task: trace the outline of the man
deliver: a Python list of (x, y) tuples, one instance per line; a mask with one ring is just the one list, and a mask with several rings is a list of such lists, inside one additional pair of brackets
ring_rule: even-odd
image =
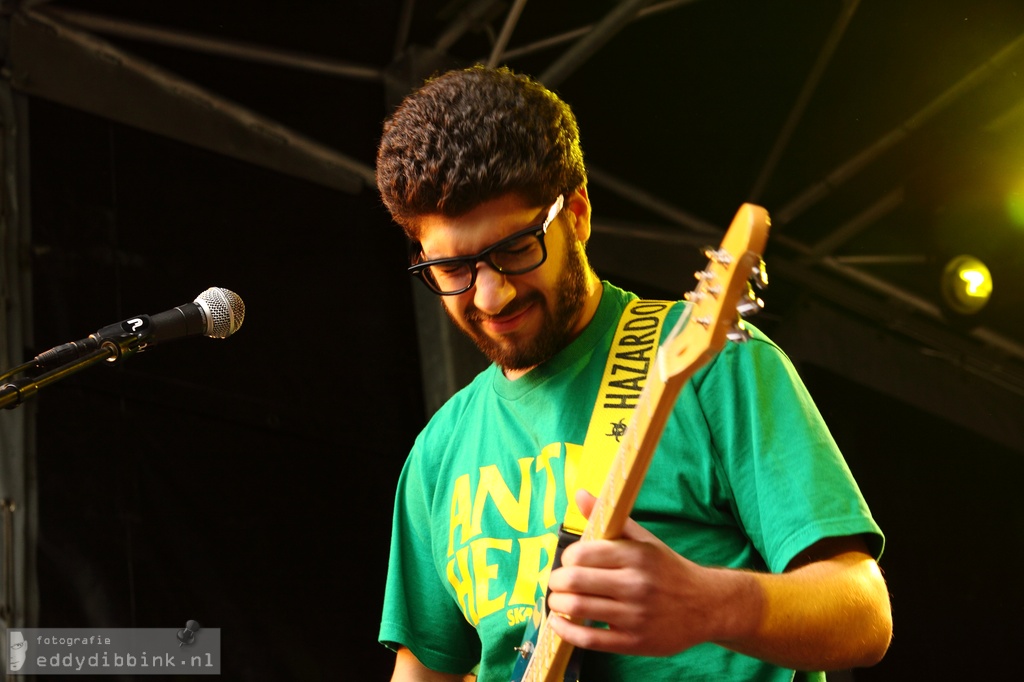
[[(493, 364), (441, 408), (417, 439), (399, 482), (380, 642), (398, 651), (393, 680), (508, 680), (535, 600), (547, 590), (550, 610), (579, 620), (551, 618), (553, 629), (569, 643), (584, 650), (580, 680), (790, 680), (794, 670), (820, 671), (875, 664), (886, 650), (892, 633), (888, 594), (875, 560), (882, 550), (882, 535), (805, 389), (783, 353), (755, 329), (749, 343), (730, 344), (687, 382), (669, 420), (622, 539), (572, 543), (548, 578), (560, 520), (572, 501), (587, 515), (594, 498), (582, 492), (570, 502), (564, 477), (569, 462), (587, 463), (581, 448), (617, 322), (633, 296), (597, 279), (583, 250), (591, 232), (591, 208), (576, 122), (568, 106), (543, 86), (508, 70), (476, 67), (440, 75), (406, 98), (384, 125), (376, 172), (384, 204), (413, 241), (413, 273), (436, 293), (453, 322), (472, 338)], [(670, 313), (666, 329), (681, 315), (681, 303)]]

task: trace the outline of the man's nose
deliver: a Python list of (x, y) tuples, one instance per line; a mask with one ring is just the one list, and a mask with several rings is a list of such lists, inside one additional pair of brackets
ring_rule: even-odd
[(475, 308), (488, 315), (497, 315), (510, 302), (514, 299), (516, 292), (514, 287), (507, 276), (499, 272), (485, 262), (481, 262), (476, 265), (478, 270), (475, 284), (474, 301)]

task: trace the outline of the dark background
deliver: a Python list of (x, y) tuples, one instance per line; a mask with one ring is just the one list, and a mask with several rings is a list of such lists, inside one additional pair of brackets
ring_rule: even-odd
[[(41, 617), (46, 626), (184, 627), (184, 618), (222, 629), (225, 676), (234, 679), (319, 679), (386, 658), (367, 634), (374, 627), (387, 559), (392, 492), (403, 456), (423, 419), (408, 282), (402, 276), (404, 245), (377, 208), (368, 202), (110, 124), (61, 107), (33, 103), (36, 235), (48, 252), (35, 261), (36, 337), (45, 346), (53, 339), (78, 338), (100, 323), (179, 306), (210, 286), (225, 286), (244, 298), (247, 316), (240, 332), (226, 340), (201, 339), (156, 347), (115, 366), (98, 366), (55, 385), (40, 396), (38, 419)], [(95, 145), (68, 175), (69, 128), (77, 131), (74, 146)]]
[[(579, 116), (588, 162), (603, 175), (590, 179), (597, 229), (590, 251), (600, 273), (645, 295), (680, 294), (690, 287), (695, 238), (716, 242), (703, 226), (724, 226), (743, 200), (765, 204), (775, 219), (766, 259), (772, 280), (758, 324), (790, 350), (888, 537), (882, 563), (893, 597), (896, 639), (882, 664), (853, 674), (856, 680), (953, 679), (1020, 674), (1016, 651), (1024, 637), (1024, 597), (1017, 574), (1024, 532), (1020, 362), (1022, 235), (1000, 203), (1020, 172), (1024, 59), (1015, 45), (1024, 31), (1024, 5), (1014, 1), (862, 2), (700, 0), (679, 3), (627, 25), (556, 85)], [(393, 657), (376, 643), (395, 480), (411, 442), (428, 415), (404, 243), (370, 187), (345, 188), (300, 178), (132, 125), (124, 104), (65, 101), (26, 78), (15, 53), (11, 81), (27, 103), (32, 240), (24, 262), (32, 273), (34, 333), (27, 357), (121, 319), (186, 303), (211, 285), (235, 290), (247, 303), (244, 327), (228, 340), (189, 340), (155, 348), (119, 364), (89, 369), (45, 390), (37, 399), (40, 627), (182, 627), (189, 618), (222, 630), (225, 679), (386, 679)], [(352, 78), (220, 56), (110, 33), (102, 39), (344, 154), (370, 168), (379, 128), (396, 94), (443, 56), (466, 62), (486, 57), (509, 4), (460, 2), (170, 3), (40, 2), (33, 10), (67, 22), (73, 11), (374, 67), (379, 78)], [(994, 270), (996, 293), (981, 317), (966, 320), (941, 310), (936, 276), (948, 256), (968, 250), (987, 259)], [(618, 2), (527, 3), (509, 47), (600, 22)], [(832, 36), (837, 41), (772, 173), (757, 181)], [(565, 53), (570, 43), (507, 60), (517, 68), (540, 76)], [(491, 8), (442, 51), (435, 42), (467, 9)], [(404, 7), (413, 8), (406, 46), (434, 46), (434, 56), (395, 48)], [(686, 214), (669, 217), (647, 195)], [(871, 214), (894, 191), (900, 199)], [(618, 191), (607, 175), (632, 184)]]

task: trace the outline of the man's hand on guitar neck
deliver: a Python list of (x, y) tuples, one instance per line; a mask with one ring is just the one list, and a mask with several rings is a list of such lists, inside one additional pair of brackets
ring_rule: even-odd
[[(550, 574), (548, 603), (552, 611), (582, 621), (606, 623), (608, 627), (590, 627), (556, 617), (550, 618), (550, 627), (567, 642), (581, 648), (627, 654), (656, 656), (673, 654), (705, 642), (714, 642), (731, 649), (787, 667), (808, 670), (831, 670), (874, 664), (887, 650), (892, 626), (887, 589), (879, 569), (859, 537), (833, 538), (817, 543), (801, 555), (783, 574), (776, 575), (700, 566), (679, 555), (634, 521), (629, 519), (620, 539), (574, 543), (562, 553), (562, 567)], [(595, 498), (582, 491), (576, 499), (584, 515), (589, 515)]]

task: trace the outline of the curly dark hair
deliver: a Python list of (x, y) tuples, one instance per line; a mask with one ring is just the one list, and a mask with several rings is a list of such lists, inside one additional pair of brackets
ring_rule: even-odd
[(431, 213), (457, 217), (490, 200), (513, 191), (530, 203), (543, 204), (585, 185), (586, 176), (576, 120), (571, 108), (551, 91), (529, 77), (505, 68), (487, 68), (480, 65), (435, 76), (407, 97), (385, 122), (377, 155), (376, 178), (382, 200), (396, 222), (415, 238), (417, 218)]

